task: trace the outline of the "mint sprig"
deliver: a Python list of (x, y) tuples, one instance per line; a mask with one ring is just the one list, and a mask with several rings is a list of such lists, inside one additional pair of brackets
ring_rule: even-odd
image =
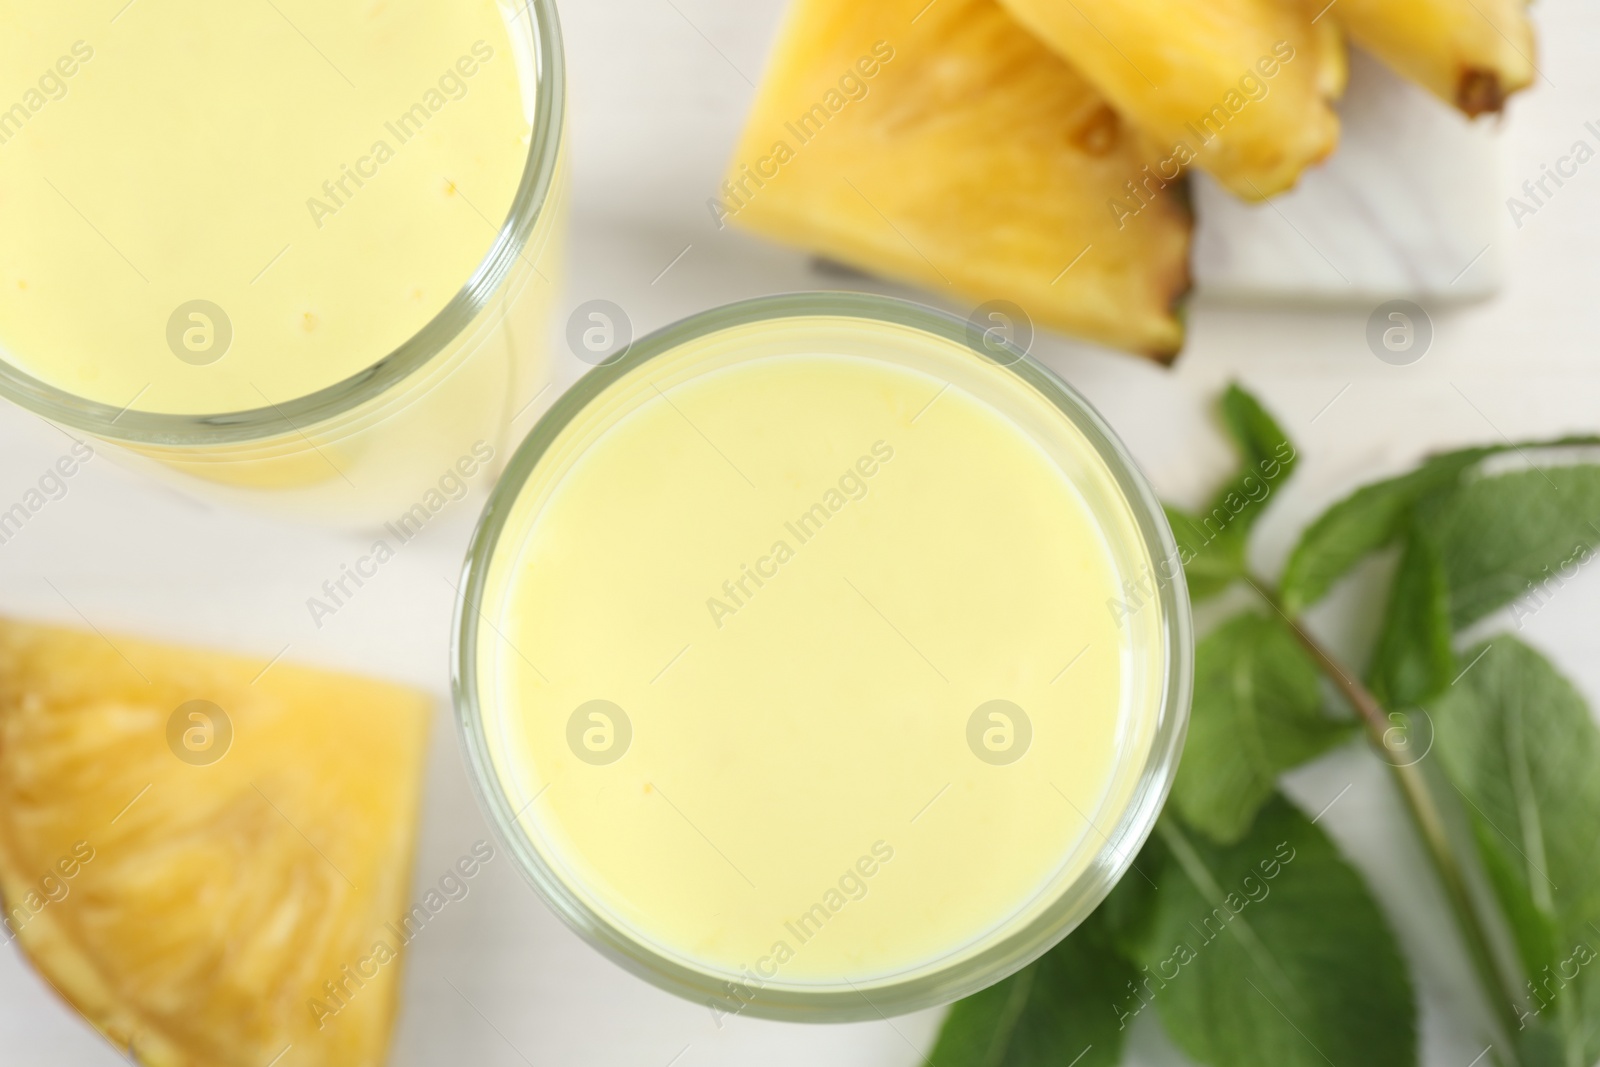
[[(1197, 645), (1196, 690), (1189, 738), (1168, 809), (1130, 876), (1079, 930), (1030, 968), (953, 1008), (931, 1060), (936, 1067), (1117, 1064), (1127, 1027), (1150, 1014), (1192, 1059), (1217, 1067), (1365, 1063), (1401, 1067), (1417, 1063), (1416, 1008), (1405, 964), (1376, 901), (1333, 844), (1275, 788), (1281, 774), (1318, 757), (1358, 728), (1392, 770), (1407, 815), (1438, 877), (1491, 1011), (1482, 1024), (1492, 1061), (1511, 1067), (1586, 1067), (1600, 1058), (1600, 731), (1576, 691), (1532, 648), (1508, 636), (1464, 649), (1460, 633), (1506, 607), (1517, 627), (1592, 560), (1600, 541), (1600, 438), (1495, 444), (1432, 456), (1410, 472), (1360, 488), (1306, 527), (1276, 586), (1248, 570), (1248, 536), (1299, 459), (1294, 445), (1255, 397), (1233, 385), (1220, 400), (1221, 423), (1238, 448), (1241, 466), (1200, 512), (1167, 507), (1193, 598), (1199, 601), (1241, 584), (1255, 589), (1260, 605), (1226, 618)], [(1332, 655), (1300, 618), (1365, 558), (1387, 548), (1398, 555), (1364, 677)]]

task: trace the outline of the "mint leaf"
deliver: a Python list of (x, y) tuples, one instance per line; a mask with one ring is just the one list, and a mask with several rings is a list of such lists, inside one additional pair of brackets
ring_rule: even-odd
[(1165, 509), (1176, 543), (1191, 597), (1195, 600), (1202, 600), (1220, 593), (1244, 574), (1246, 538), (1244, 528), (1225, 522), (1219, 526), (1213, 518), (1210, 524), (1168, 504)]
[(1187, 823), (1221, 843), (1234, 843), (1244, 836), (1262, 805), (1272, 796), (1278, 776), (1344, 740), (1354, 725), (1325, 717), (1316, 665), (1279, 620), (1245, 613), (1230, 620), (1199, 643), (1196, 650), (1196, 676), (1188, 738), (1170, 799)]
[(1570, 577), (1600, 542), (1600, 466), (1582, 465), (1520, 471), (1469, 480), (1418, 514), (1438, 543), (1451, 595), (1451, 619), (1458, 630), (1542, 585), (1558, 587), (1562, 579), (1553, 576), (1564, 567)]
[(933, 1067), (1059, 1067), (1072, 1062), (1077, 1067), (1115, 1067), (1120, 1062), (1124, 1032), (1113, 1008), (1136, 977), (1134, 966), (1114, 950), (1108, 929), (1096, 912), (1056, 948), (1012, 977), (953, 1005), (929, 1060)]
[(1370, 689), (1387, 708), (1399, 709), (1415, 705), (1441, 692), (1456, 675), (1457, 667), (1453, 649), (1449, 590), (1442, 560), (1433, 539), (1419, 526), (1412, 526), (1389, 595), (1389, 603), (1369, 670)]
[(1269, 481), (1289, 478), (1297, 459), (1296, 450), (1280, 426), (1255, 397), (1234, 382), (1225, 392), (1219, 402), (1219, 409), (1226, 427), (1242, 453), (1245, 468), (1258, 468)]
[(1127, 997), (1121, 1010), (1132, 1016), (1153, 1002), (1170, 1037), (1195, 1061), (1217, 1067), (1327, 1067), (1329, 1063), (1370, 1067), (1412, 1067), (1417, 1061), (1416, 1007), (1410, 983), (1393, 937), (1361, 879), (1313, 824), (1279, 795), (1263, 808), (1246, 837), (1233, 846), (1215, 847), (1167, 815), (1158, 828), (1173, 857), (1161, 872), (1152, 946), (1141, 959), (1140, 997)]
[(1327, 510), (1305, 530), (1288, 560), (1280, 585), (1280, 596), (1291, 615), (1297, 614), (1324, 597), (1334, 584), (1366, 556), (1398, 540), (1406, 528), (1412, 508), (1423, 499), (1457, 485), (1465, 471), (1496, 450), (1491, 448), (1475, 448), (1435, 456), (1408, 474), (1364, 486)]
[[(1145, 953), (1154, 919), (1155, 899), (1162, 870), (1170, 856), (1157, 835), (1152, 835), (1142, 847), (1131, 869), (1118, 883), (1094, 914), (1110, 932), (1111, 939), (1117, 950), (1128, 959), (1141, 958)], [(1126, 987), (1118, 991), (1118, 997), (1125, 995), (1127, 991)]]
[(1407, 528), (1412, 510), (1426, 500), (1439, 497), (1461, 484), (1466, 475), (1486, 458), (1507, 452), (1535, 453), (1557, 448), (1596, 445), (1600, 439), (1592, 436), (1574, 436), (1543, 442), (1470, 448), (1436, 455), (1408, 474), (1364, 486), (1323, 513), (1306, 529), (1287, 563), (1280, 585), (1281, 598), (1292, 616), (1324, 597), (1336, 581), (1367, 555), (1397, 541)]
[(1240, 542), (1239, 555), (1243, 558), (1243, 544), (1250, 529), (1263, 513), (1265, 502), (1274, 486), (1290, 477), (1298, 459), (1295, 448), (1279, 425), (1255, 397), (1236, 384), (1231, 384), (1220, 400), (1219, 408), (1224, 424), (1240, 452), (1242, 463), (1237, 473), (1214, 497), (1210, 508), (1199, 519), (1203, 529), (1215, 524)]
[(1174, 533), (1192, 597), (1199, 601), (1220, 592), (1244, 574), (1248, 533), (1262, 513), (1272, 489), (1291, 475), (1298, 458), (1294, 447), (1276, 421), (1254, 397), (1236, 384), (1230, 386), (1219, 402), (1220, 417), (1241, 454), (1241, 466), (1199, 515), (1168, 506), (1167, 516)]
[(1563, 1048), (1565, 1063), (1593, 1064), (1600, 1055), (1600, 772), (1600, 735), (1581, 696), (1537, 651), (1511, 637), (1501, 637), (1466, 654), (1473, 665), (1435, 706), (1435, 743), (1446, 775), (1465, 800), (1476, 844), (1496, 894), (1510, 922), (1521, 959), (1532, 986), (1524, 1022), (1528, 1046), (1553, 1041)]

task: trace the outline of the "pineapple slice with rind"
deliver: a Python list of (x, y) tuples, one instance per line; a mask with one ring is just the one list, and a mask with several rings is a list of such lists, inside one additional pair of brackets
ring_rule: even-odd
[(1501, 111), (1507, 96), (1530, 85), (1535, 73), (1535, 36), (1522, 0), (1340, 0), (1332, 10), (1356, 42), (1399, 72), (1470, 116)]
[(1163, 359), (1177, 353), (1183, 332), (1176, 308), (1189, 287), (1188, 252), (1192, 220), (1178, 171), (1160, 176), (1161, 153), (1121, 121), (1083, 78), (988, 0), (799, 0), (792, 11), (719, 197), (710, 204), (714, 216), (871, 273), (922, 283), (954, 299), (1016, 302), (1037, 323)]
[(430, 702), (408, 689), (282, 664), (181, 649), (129, 639), (0, 621), (0, 893), (5, 909), (4, 939), (15, 937), (44, 978), (115, 1045), (149, 1067), (373, 1067), (385, 1060), (404, 949), (388, 924), (399, 922), (406, 906)]
[(1329, 101), (1343, 85), (1336, 68), (1329, 72), (1328, 40), (1307, 0), (1001, 0), (1017, 18), (1084, 73), (1123, 115), (1153, 136), (1172, 153), (1205, 169), (1237, 196), (1256, 201), (1291, 188), (1302, 172), (1331, 154), (1337, 144), (1339, 123)]

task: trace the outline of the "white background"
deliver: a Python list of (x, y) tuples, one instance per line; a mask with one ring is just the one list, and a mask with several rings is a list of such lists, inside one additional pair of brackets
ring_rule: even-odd
[[(1600, 430), (1600, 371), (1594, 367), (1600, 162), (1594, 162), (1509, 239), (1504, 293), (1478, 306), (1432, 308), (1436, 339), (1424, 360), (1399, 368), (1375, 360), (1362, 339), (1370, 304), (1312, 310), (1193, 301), (1188, 350), (1171, 370), (1044, 336), (1034, 351), (1093, 401), (1121, 432), (1163, 496), (1197, 504), (1232, 462), (1209, 414), (1212, 398), (1233, 377), (1262, 394), (1301, 446), (1302, 467), (1262, 524), (1257, 566), (1274, 574), (1302, 524), (1338, 495), (1444, 446)], [(229, 647), (269, 659), (288, 643), (289, 657), (407, 680), (438, 695), (439, 711), (417, 881), (432, 882), (487, 829), (469, 793), (447, 711), (447, 639), (456, 573), (480, 498), (454, 505), (318, 631), (304, 602), (371, 540), (196, 503), (108, 460), (103, 452), (12, 542), (0, 547), (0, 612), (78, 624), (76, 613), (46, 579), (99, 628)], [(734, 298), (842, 283), (811, 268), (804, 256), (711, 226), (705, 206), (729, 154), (779, 22), (780, 0), (584, 0), (563, 10), (571, 73), (571, 154), (575, 193), (566, 307), (600, 296), (624, 305), (640, 332)], [(413, 946), (393, 1063), (400, 1065), (614, 1064), (635, 1067), (818, 1063), (910, 1067), (933, 1042), (939, 1011), (870, 1024), (805, 1028), (736, 1018), (718, 1030), (707, 1010), (652, 989), (608, 963), (559, 925), (502, 857)], [(1311, 812), (1351, 786), (1322, 821), (1357, 861), (1395, 921), (1422, 998), (1425, 1062), (1436, 1067), (1465, 1067), (1484, 1049), (1473, 1024), (1483, 1016), (1421, 858), (1398, 818), (1397, 800), (1379, 765), (1356, 745), (1293, 777), (1292, 791)], [(1540, 0), (1542, 80), (1512, 103), (1502, 133), (1501, 200), (1568, 149), (1600, 115), (1600, 10), (1579, 0)], [(14, 948), (0, 949), (0, 1043), (6, 1064), (111, 1065), (120, 1058), (36, 979)], [(1600, 700), (1600, 579), (1585, 573), (1530, 620), (1522, 635), (1553, 656), (1593, 700)], [(63, 434), (17, 408), (0, 408), (0, 504), (16, 501), (69, 444)], [(1368, 587), (1382, 575), (1376, 565), (1312, 620), (1334, 644), (1357, 653), (1371, 634)], [(1146, 1017), (1135, 1028), (1130, 1063), (1182, 1063)]]

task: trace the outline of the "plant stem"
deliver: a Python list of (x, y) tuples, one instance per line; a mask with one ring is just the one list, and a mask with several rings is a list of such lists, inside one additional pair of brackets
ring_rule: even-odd
[[(1246, 578), (1258, 594), (1281, 615), (1292, 633), (1313, 659), (1324, 675), (1337, 687), (1358, 714), (1371, 744), (1379, 751), (1392, 770), (1415, 827), (1444, 890), (1471, 959), (1506, 1038), (1513, 1038), (1521, 1025), (1515, 1006), (1518, 1002), (1515, 983), (1501, 968), (1470, 888), (1463, 864), (1458, 860), (1447, 833), (1440, 805), (1428, 780), (1418, 764), (1395, 762), (1403, 755), (1389, 739), (1393, 723), (1377, 698), (1284, 609), (1274, 587), (1254, 577)], [(1508, 1056), (1515, 1057), (1514, 1051), (1507, 1049)]]

